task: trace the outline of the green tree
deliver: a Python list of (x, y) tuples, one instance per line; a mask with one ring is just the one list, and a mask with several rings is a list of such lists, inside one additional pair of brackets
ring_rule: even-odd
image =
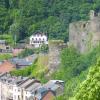
[(80, 86), (78, 91), (77, 92), (75, 98), (76, 96), (76, 100), (99, 100), (100, 98), (100, 58), (99, 58), (96, 65), (91, 68), (90, 69), (88, 76), (87, 74), (87, 79), (83, 82), (82, 83)]

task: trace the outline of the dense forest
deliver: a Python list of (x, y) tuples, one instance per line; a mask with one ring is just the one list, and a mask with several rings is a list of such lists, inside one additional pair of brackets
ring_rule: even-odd
[(36, 32), (43, 32), (48, 35), (49, 39), (61, 39), (65, 41), (65, 43), (68, 39), (68, 31), (69, 23), (73, 22), (74, 21), (88, 19), (88, 14), (91, 9), (96, 9), (94, 10), (99, 11), (100, 1), (100, 0), (0, 0), (0, 34), (8, 34), (13, 36), (13, 38), (17, 37), (17, 41), (23, 39), (27, 38), (27, 37)]

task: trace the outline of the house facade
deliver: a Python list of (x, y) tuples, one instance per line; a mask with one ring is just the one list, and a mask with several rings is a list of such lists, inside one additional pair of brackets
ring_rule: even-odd
[(37, 33), (37, 34), (30, 36), (30, 45), (31, 45), (36, 48), (40, 47), (44, 44), (48, 44), (48, 40), (47, 36), (43, 34)]
[[(49, 84), (47, 83), (46, 85), (42, 85), (40, 81), (34, 78), (24, 77), (18, 76), (18, 77), (10, 75), (9, 73), (3, 73), (5, 74), (0, 74), (0, 100), (50, 100), (56, 97), (57, 96), (59, 96), (59, 94), (56, 94), (56, 91), (58, 87), (58, 79), (57, 81), (57, 85), (56, 82), (55, 84), (56, 80), (54, 82), (54, 80), (49, 82)], [(61, 87), (64, 85), (61, 85), (62, 83), (60, 80), (59, 83), (61, 86)], [(57, 90), (62, 91), (60, 88)]]
[(5, 40), (0, 40), (0, 53), (11, 53), (12, 51), (12, 47), (11, 49), (10, 45), (7, 45)]

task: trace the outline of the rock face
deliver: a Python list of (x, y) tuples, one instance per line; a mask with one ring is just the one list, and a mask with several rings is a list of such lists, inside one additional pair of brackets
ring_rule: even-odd
[(94, 46), (99, 45), (100, 41), (100, 15), (96, 13), (92, 10), (90, 12), (90, 20), (86, 21), (84, 21), (74, 22), (69, 25), (69, 43), (70, 45), (74, 45), (77, 49), (79, 52), (84, 53), (91, 50), (91, 48), (96, 47)]
[(60, 51), (64, 48), (66, 47), (66, 43), (65, 45), (62, 41), (57, 40), (53, 40), (49, 42), (49, 61), (48, 66), (49, 72), (47, 76), (48, 76), (54, 72), (56, 70), (57, 70), (61, 62), (60, 57)]

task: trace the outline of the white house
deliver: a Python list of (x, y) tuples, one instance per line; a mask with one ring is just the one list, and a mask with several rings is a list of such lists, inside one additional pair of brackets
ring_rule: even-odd
[(44, 34), (37, 33), (37, 34), (30, 36), (30, 45), (34, 46), (36, 48), (40, 47), (42, 44), (48, 44), (48, 39), (46, 35)]

